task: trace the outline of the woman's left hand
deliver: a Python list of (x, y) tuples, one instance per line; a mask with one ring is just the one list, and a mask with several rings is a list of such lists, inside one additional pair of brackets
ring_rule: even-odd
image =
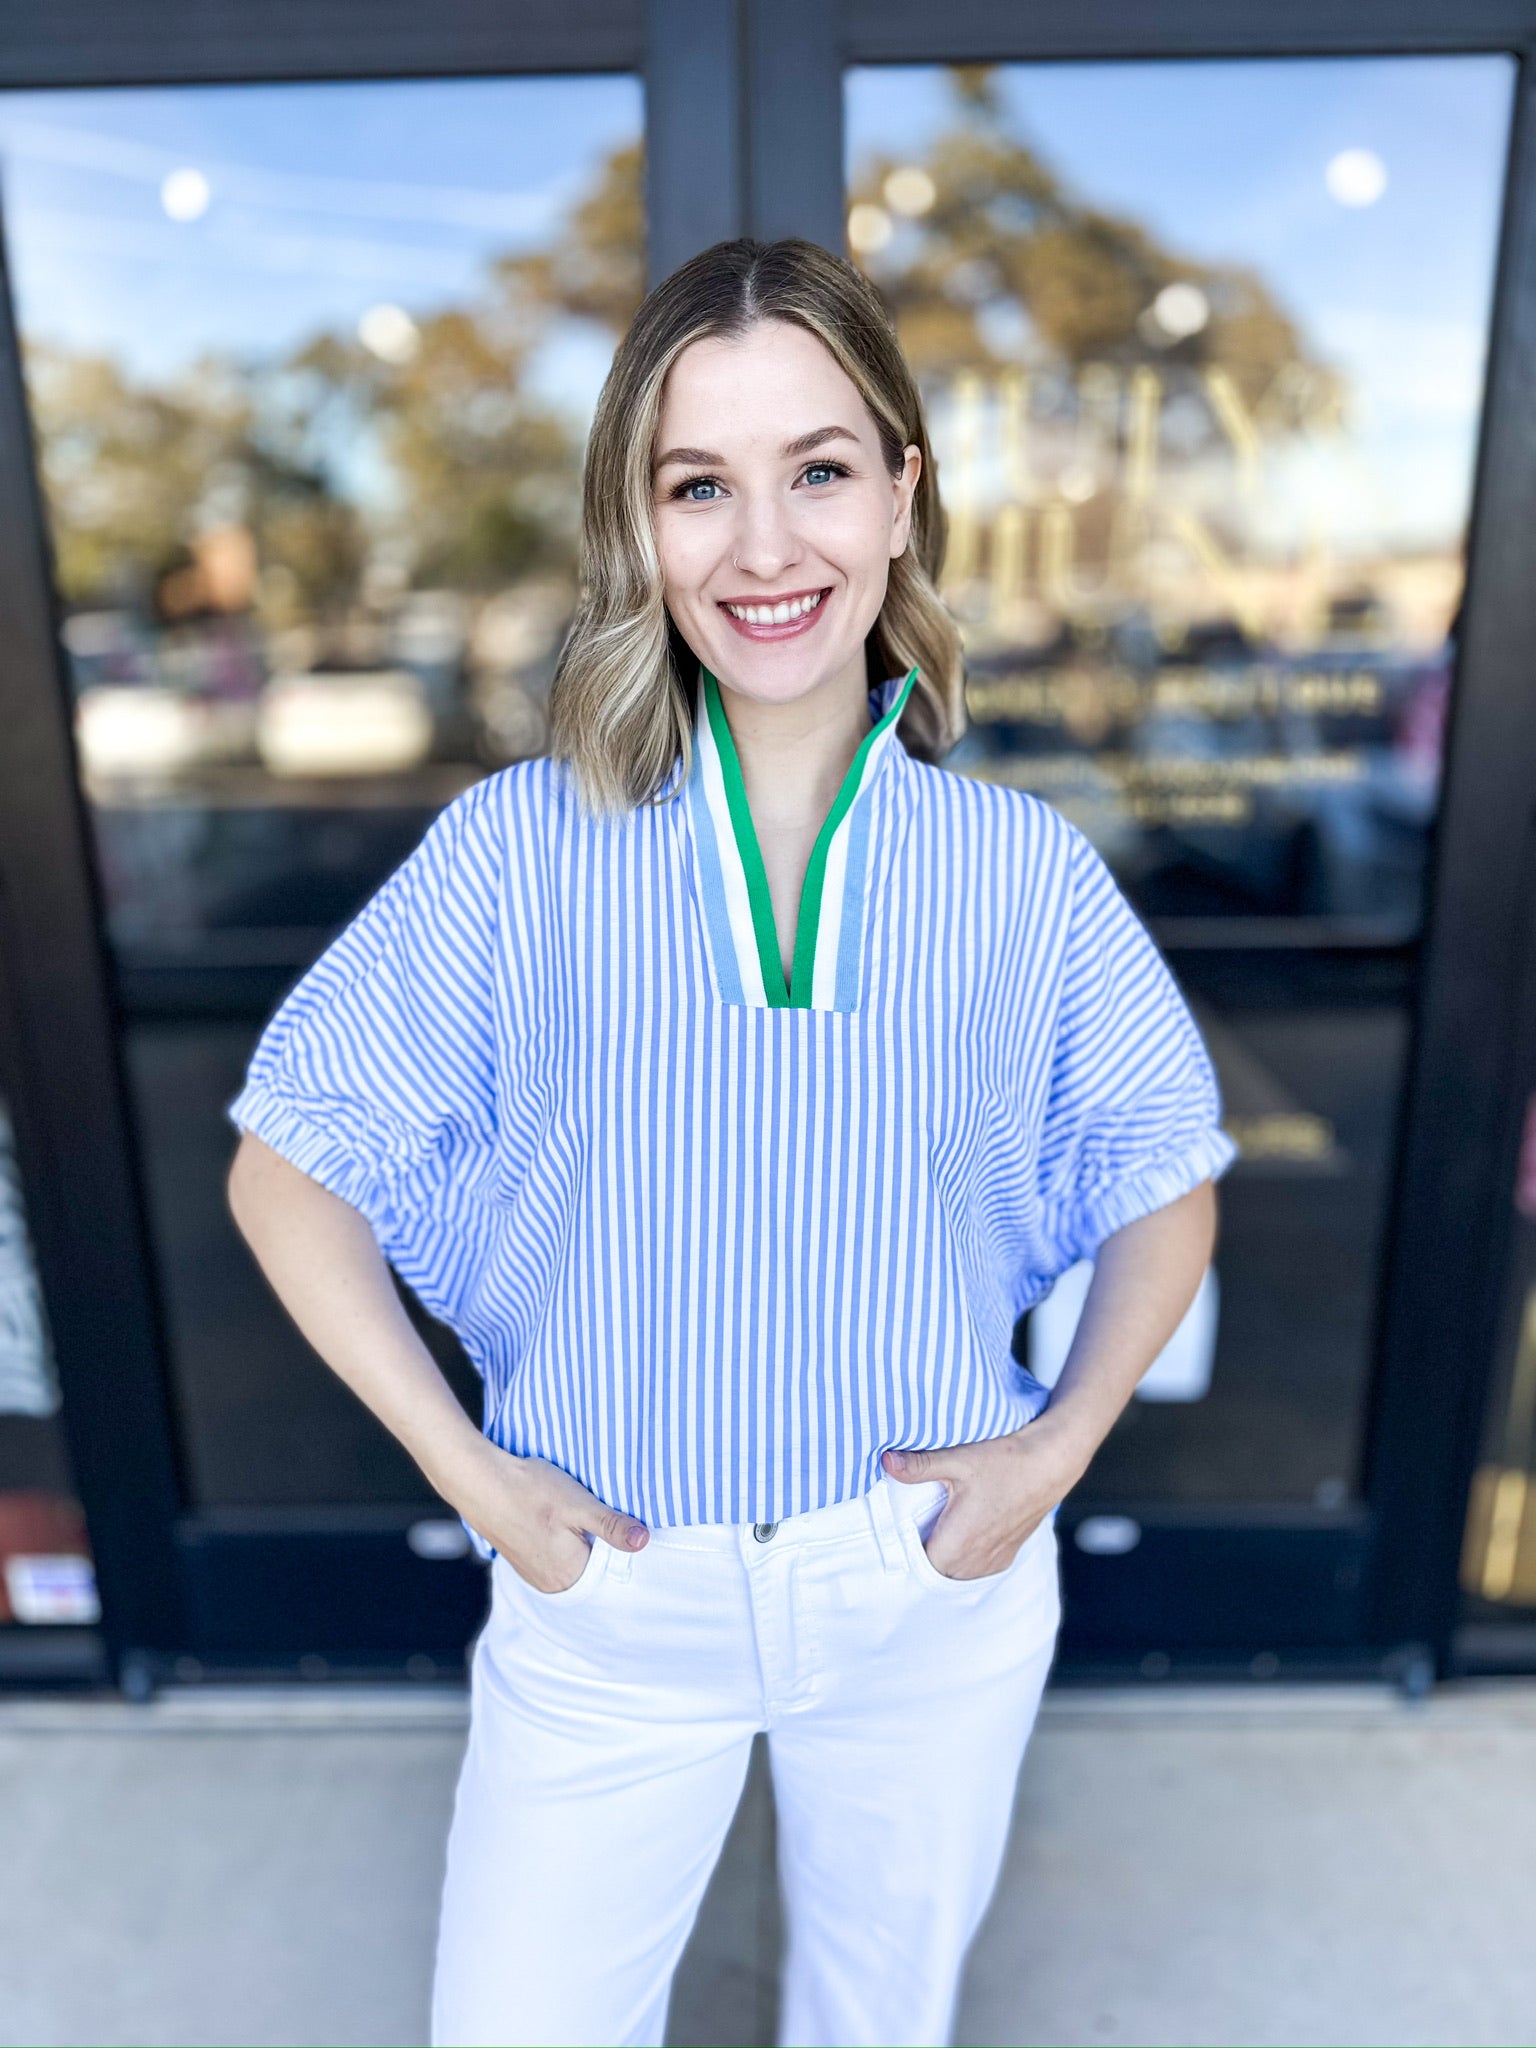
[(1012, 1434), (979, 1442), (929, 1450), (885, 1451), (882, 1462), (888, 1476), (905, 1484), (938, 1479), (947, 1483), (950, 1495), (930, 1531), (925, 1547), (931, 1562), (943, 1576), (961, 1580), (999, 1574), (1008, 1568), (1022, 1545), (1083, 1474), (1089, 1458), (1061, 1428), (1051, 1426), (1049, 1412)]
[(1107, 1236), (1095, 1254), (1095, 1270), (1066, 1361), (1043, 1413), (1018, 1431), (989, 1440), (951, 1447), (884, 1452), (884, 1470), (902, 1483), (938, 1479), (947, 1483), (950, 1495), (930, 1531), (926, 1551), (937, 1572), (960, 1581), (1004, 1572), (1045, 1515), (1076, 1485), (1148, 1367), (1170, 1338), (1194, 1298), (1214, 1244), (1216, 1212), (1213, 1186), (1207, 1181)]

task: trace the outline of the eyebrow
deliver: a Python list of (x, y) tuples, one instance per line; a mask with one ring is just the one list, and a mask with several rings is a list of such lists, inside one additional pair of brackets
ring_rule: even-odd
[(845, 427), (834, 424), (813, 431), (785, 445), (783, 452), (786, 457), (794, 457), (810, 453), (827, 441), (841, 439), (857, 442), (857, 435)]
[[(781, 453), (789, 459), (810, 453), (830, 440), (842, 439), (857, 442), (858, 436), (845, 427), (834, 424), (814, 430), (785, 444)], [(672, 465), (695, 466), (725, 466), (727, 458), (717, 452), (691, 447), (676, 447), (658, 456), (655, 465), (656, 470)]]
[(669, 450), (658, 457), (655, 464), (656, 469), (671, 465), (706, 466), (724, 466), (726, 458), (716, 453), (698, 448), (680, 447)]

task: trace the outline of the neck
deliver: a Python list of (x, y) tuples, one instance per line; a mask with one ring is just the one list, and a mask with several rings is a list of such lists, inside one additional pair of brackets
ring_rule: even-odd
[(856, 662), (815, 689), (784, 705), (767, 704), (735, 692), (724, 677), (717, 677), (750, 808), (760, 828), (817, 829), (830, 808), (859, 746), (870, 730), (866, 677), (862, 649)]

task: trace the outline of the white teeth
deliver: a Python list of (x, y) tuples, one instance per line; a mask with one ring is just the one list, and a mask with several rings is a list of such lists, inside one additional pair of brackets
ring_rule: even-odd
[(781, 601), (772, 605), (725, 605), (726, 609), (742, 622), (752, 624), (788, 623), (807, 614), (819, 606), (825, 593), (817, 592), (792, 600)]

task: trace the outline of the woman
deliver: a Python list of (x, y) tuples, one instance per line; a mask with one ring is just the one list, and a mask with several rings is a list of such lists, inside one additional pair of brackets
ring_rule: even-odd
[[(313, 1346), (399, 1438), (492, 1560), (491, 1614), (473, 1652), (470, 1735), (449, 1840), (432, 2015), (435, 2042), (659, 2042), (671, 1975), (735, 1805), (755, 1732), (770, 1742), (787, 1931), (785, 2043), (946, 2041), (964, 1953), (996, 1879), (1017, 1771), (1052, 1655), (1058, 1618), (1054, 1514), (1193, 1297), (1214, 1241), (1214, 1180), (1231, 1158), (1201, 1041), (1152, 945), (1084, 838), (1040, 802), (938, 770), (962, 723), (960, 644), (933, 588), (944, 529), (917, 391), (878, 298), (852, 267), (810, 244), (733, 242), (705, 252), (652, 292), (618, 351), (591, 432), (583, 506), (586, 587), (552, 693), (553, 757), (497, 773), (461, 797), (281, 1006), (229, 1111), (245, 1133), (230, 1176), (232, 1209), (272, 1283)], [(1097, 1268), (1069, 1361), (1050, 1399), (1010, 1358), (1012, 1323), (1081, 1257)], [(386, 1259), (458, 1334), (486, 1380), (484, 1433), (469, 1424), (396, 1299)]]

